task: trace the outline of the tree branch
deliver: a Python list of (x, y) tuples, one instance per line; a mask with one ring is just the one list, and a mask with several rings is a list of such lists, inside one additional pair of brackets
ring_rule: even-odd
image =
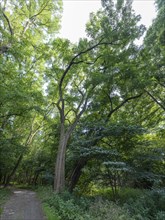
[(165, 88), (165, 84), (164, 84), (159, 81), (158, 80), (158, 84), (164, 88)]
[[(76, 59), (80, 57), (80, 56), (89, 52), (90, 51), (91, 51), (97, 47), (103, 45), (117, 45), (112, 42), (101, 42), (105, 39), (103, 37), (98, 43), (90, 47), (83, 51), (82, 51), (74, 56), (71, 60), (69, 64), (65, 70), (62, 76), (59, 84), (59, 88), (62, 89), (62, 85), (65, 77), (68, 72), (70, 69), (74, 64), (78, 64), (84, 62), (83, 60), (75, 62)], [(99, 57), (100, 59), (100, 56), (94, 61), (95, 63)]]
[(12, 37), (14, 34), (14, 33), (9, 20), (5, 13), (2, 11), (2, 13), (8, 24), (10, 33)]
[(30, 25), (38, 15), (40, 15), (45, 9), (50, 1), (47, 1), (45, 5), (43, 5), (43, 6), (39, 12), (31, 16), (27, 22), (26, 23), (24, 28), (22, 32), (22, 35), (24, 35), (24, 34), (28, 29)]
[(147, 94), (151, 97), (153, 101), (157, 104), (165, 111), (165, 107), (154, 97), (151, 93), (146, 90), (145, 90)]
[(130, 97), (126, 99), (122, 102), (115, 108), (111, 110), (107, 116), (107, 119), (105, 120), (108, 120), (114, 112), (115, 112), (119, 109), (125, 104), (129, 101), (137, 98), (141, 97), (143, 93), (140, 94), (135, 96)]

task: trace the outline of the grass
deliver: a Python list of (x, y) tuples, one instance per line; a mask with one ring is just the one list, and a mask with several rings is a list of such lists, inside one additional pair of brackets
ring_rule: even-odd
[(49, 205), (45, 204), (43, 204), (43, 209), (46, 216), (48, 220), (61, 220), (61, 219), (58, 215)]
[(10, 189), (0, 188), (0, 215), (2, 213), (3, 209), (3, 205), (7, 200), (10, 196), (11, 194), (11, 193)]
[(40, 199), (41, 199), (44, 212), (48, 220), (61, 220), (60, 216), (58, 214), (55, 209), (54, 209), (47, 203), (47, 199), (48, 201), (52, 196), (53, 193), (51, 188), (49, 187), (39, 187), (36, 191)]

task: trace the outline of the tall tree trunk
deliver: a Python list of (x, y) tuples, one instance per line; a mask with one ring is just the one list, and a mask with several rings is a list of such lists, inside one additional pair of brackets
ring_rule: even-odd
[(64, 125), (61, 126), (60, 140), (58, 149), (57, 158), (56, 156), (55, 170), (54, 187), (54, 191), (58, 193), (64, 191), (65, 187), (65, 161), (66, 149), (68, 141), (68, 140), (70, 136), (69, 132), (66, 132), (65, 134)]

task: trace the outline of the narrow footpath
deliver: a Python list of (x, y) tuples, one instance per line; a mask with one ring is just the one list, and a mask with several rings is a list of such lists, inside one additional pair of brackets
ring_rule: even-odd
[(18, 190), (13, 190), (13, 193), (11, 197), (8, 202), (4, 205), (4, 210), (1, 216), (0, 215), (0, 220), (46, 220), (46, 217), (45, 217), (41, 207), (41, 204), (37, 197), (35, 192), (27, 190), (22, 190), (16, 189)]

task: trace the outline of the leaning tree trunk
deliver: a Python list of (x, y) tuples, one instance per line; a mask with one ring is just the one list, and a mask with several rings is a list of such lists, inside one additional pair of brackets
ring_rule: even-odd
[(7, 187), (9, 185), (12, 178), (16, 172), (16, 171), (18, 168), (21, 162), (23, 157), (23, 152), (19, 157), (14, 167), (9, 175), (6, 180), (4, 187)]
[(78, 161), (77, 161), (72, 171), (69, 180), (70, 178), (69, 183), (69, 191), (72, 192), (73, 192), (73, 190), (77, 184), (80, 178), (82, 171), (82, 170), (87, 163), (88, 159), (84, 158), (82, 158)]

